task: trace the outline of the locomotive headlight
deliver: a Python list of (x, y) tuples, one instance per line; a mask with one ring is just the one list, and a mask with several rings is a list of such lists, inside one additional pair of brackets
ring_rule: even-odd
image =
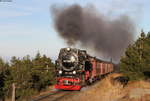
[(62, 71), (60, 69), (59, 74), (62, 74)]
[(71, 62), (74, 62), (75, 61), (75, 57), (73, 56), (71, 56)]
[(76, 74), (76, 71), (73, 71), (73, 74)]
[(67, 48), (67, 51), (70, 51), (70, 48)]

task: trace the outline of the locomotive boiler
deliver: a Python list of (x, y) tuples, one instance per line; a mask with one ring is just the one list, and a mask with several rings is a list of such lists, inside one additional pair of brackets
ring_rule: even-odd
[(91, 56), (84, 50), (82, 50), (74, 48), (62, 48), (59, 53), (58, 59), (56, 61), (56, 78), (57, 84), (56, 82), (55, 87), (56, 89), (71, 90), (80, 90), (82, 87), (92, 83), (99, 79), (103, 76), (109, 73), (113, 72), (114, 68), (113, 64), (110, 62), (106, 62)]

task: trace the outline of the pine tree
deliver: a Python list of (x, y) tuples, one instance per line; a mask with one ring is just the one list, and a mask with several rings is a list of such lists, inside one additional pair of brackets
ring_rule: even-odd
[(53, 84), (54, 78), (54, 64), (52, 63), (50, 58), (46, 57), (46, 55), (41, 56), (39, 52), (38, 52), (35, 58), (35, 59), (32, 60), (33, 64), (32, 79), (33, 85), (32, 83), (33, 88), (37, 88), (38, 90), (42, 90), (41, 89), (46, 87), (51, 84)]
[(26, 98), (26, 99), (38, 91), (40, 91), (43, 89), (44, 89), (54, 82), (54, 65), (51, 60), (51, 59), (44, 55), (43, 56), (38, 52), (36, 56), (32, 59), (31, 59), (29, 55), (26, 56), (22, 58), (18, 58), (14, 56), (11, 58), (10, 63), (4, 62), (3, 59), (0, 58), (0, 101), (2, 97), (3, 99), (6, 97), (7, 97), (10, 95), (12, 95), (12, 85), (15, 85), (15, 89), (16, 93), (14, 94), (16, 99), (16, 100), (21, 101)]
[(8, 63), (4, 62), (2, 58), (0, 58), (0, 99), (3, 99), (4, 100), (6, 96), (9, 96), (10, 88), (12, 80), (12, 77), (10, 69)]
[(129, 46), (126, 51), (125, 54), (125, 56), (121, 58), (120, 63), (121, 72), (122, 72), (126, 75), (130, 77), (131, 80), (144, 79), (145, 79), (145, 72), (149, 72), (150, 68), (150, 41), (149, 34), (147, 34), (147, 37), (143, 31), (142, 30), (141, 35), (137, 41), (132, 45), (129, 45)]

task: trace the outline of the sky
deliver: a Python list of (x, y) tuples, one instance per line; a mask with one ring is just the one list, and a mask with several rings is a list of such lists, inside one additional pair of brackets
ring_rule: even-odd
[[(148, 0), (0, 0), (0, 53), (0, 57), (5, 58), (3, 59), (8, 60), (13, 56), (22, 57), (28, 55), (32, 56), (31, 57), (35, 56), (37, 52), (40, 52), (41, 54), (45, 54), (50, 57), (54, 60), (57, 58), (59, 50), (63, 47), (67, 47), (67, 45), (63, 39), (59, 37), (57, 32), (54, 27), (53, 17), (50, 8), (53, 6), (66, 6), (74, 4), (78, 4), (82, 6), (91, 5), (98, 9), (97, 10), (103, 14), (108, 16), (113, 17), (123, 14), (125, 14), (129, 15), (134, 22), (136, 26), (137, 31), (136, 36), (138, 36), (141, 29), (142, 29), (147, 33), (150, 29), (150, 5), (149, 7), (150, 1)], [(11, 1), (12, 2), (7, 2), (7, 1)]]

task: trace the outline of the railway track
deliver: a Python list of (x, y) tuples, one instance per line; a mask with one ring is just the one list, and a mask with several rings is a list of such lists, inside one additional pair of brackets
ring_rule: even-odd
[[(48, 93), (41, 95), (37, 97), (35, 97), (28, 101), (61, 101), (62, 98), (63, 100), (64, 96), (66, 98), (70, 98), (74, 95), (75, 95), (81, 91), (71, 91), (58, 90), (56, 91), (52, 91)], [(91, 86), (95, 85), (98, 81), (89, 86), (84, 87), (80, 90), (83, 91), (84, 91), (91, 88)]]
[(55, 91), (53, 92), (39, 96), (35, 98), (33, 98), (29, 101), (59, 101), (63, 98), (67, 96), (70, 96), (74, 94), (75, 93), (80, 92), (78, 91)]

